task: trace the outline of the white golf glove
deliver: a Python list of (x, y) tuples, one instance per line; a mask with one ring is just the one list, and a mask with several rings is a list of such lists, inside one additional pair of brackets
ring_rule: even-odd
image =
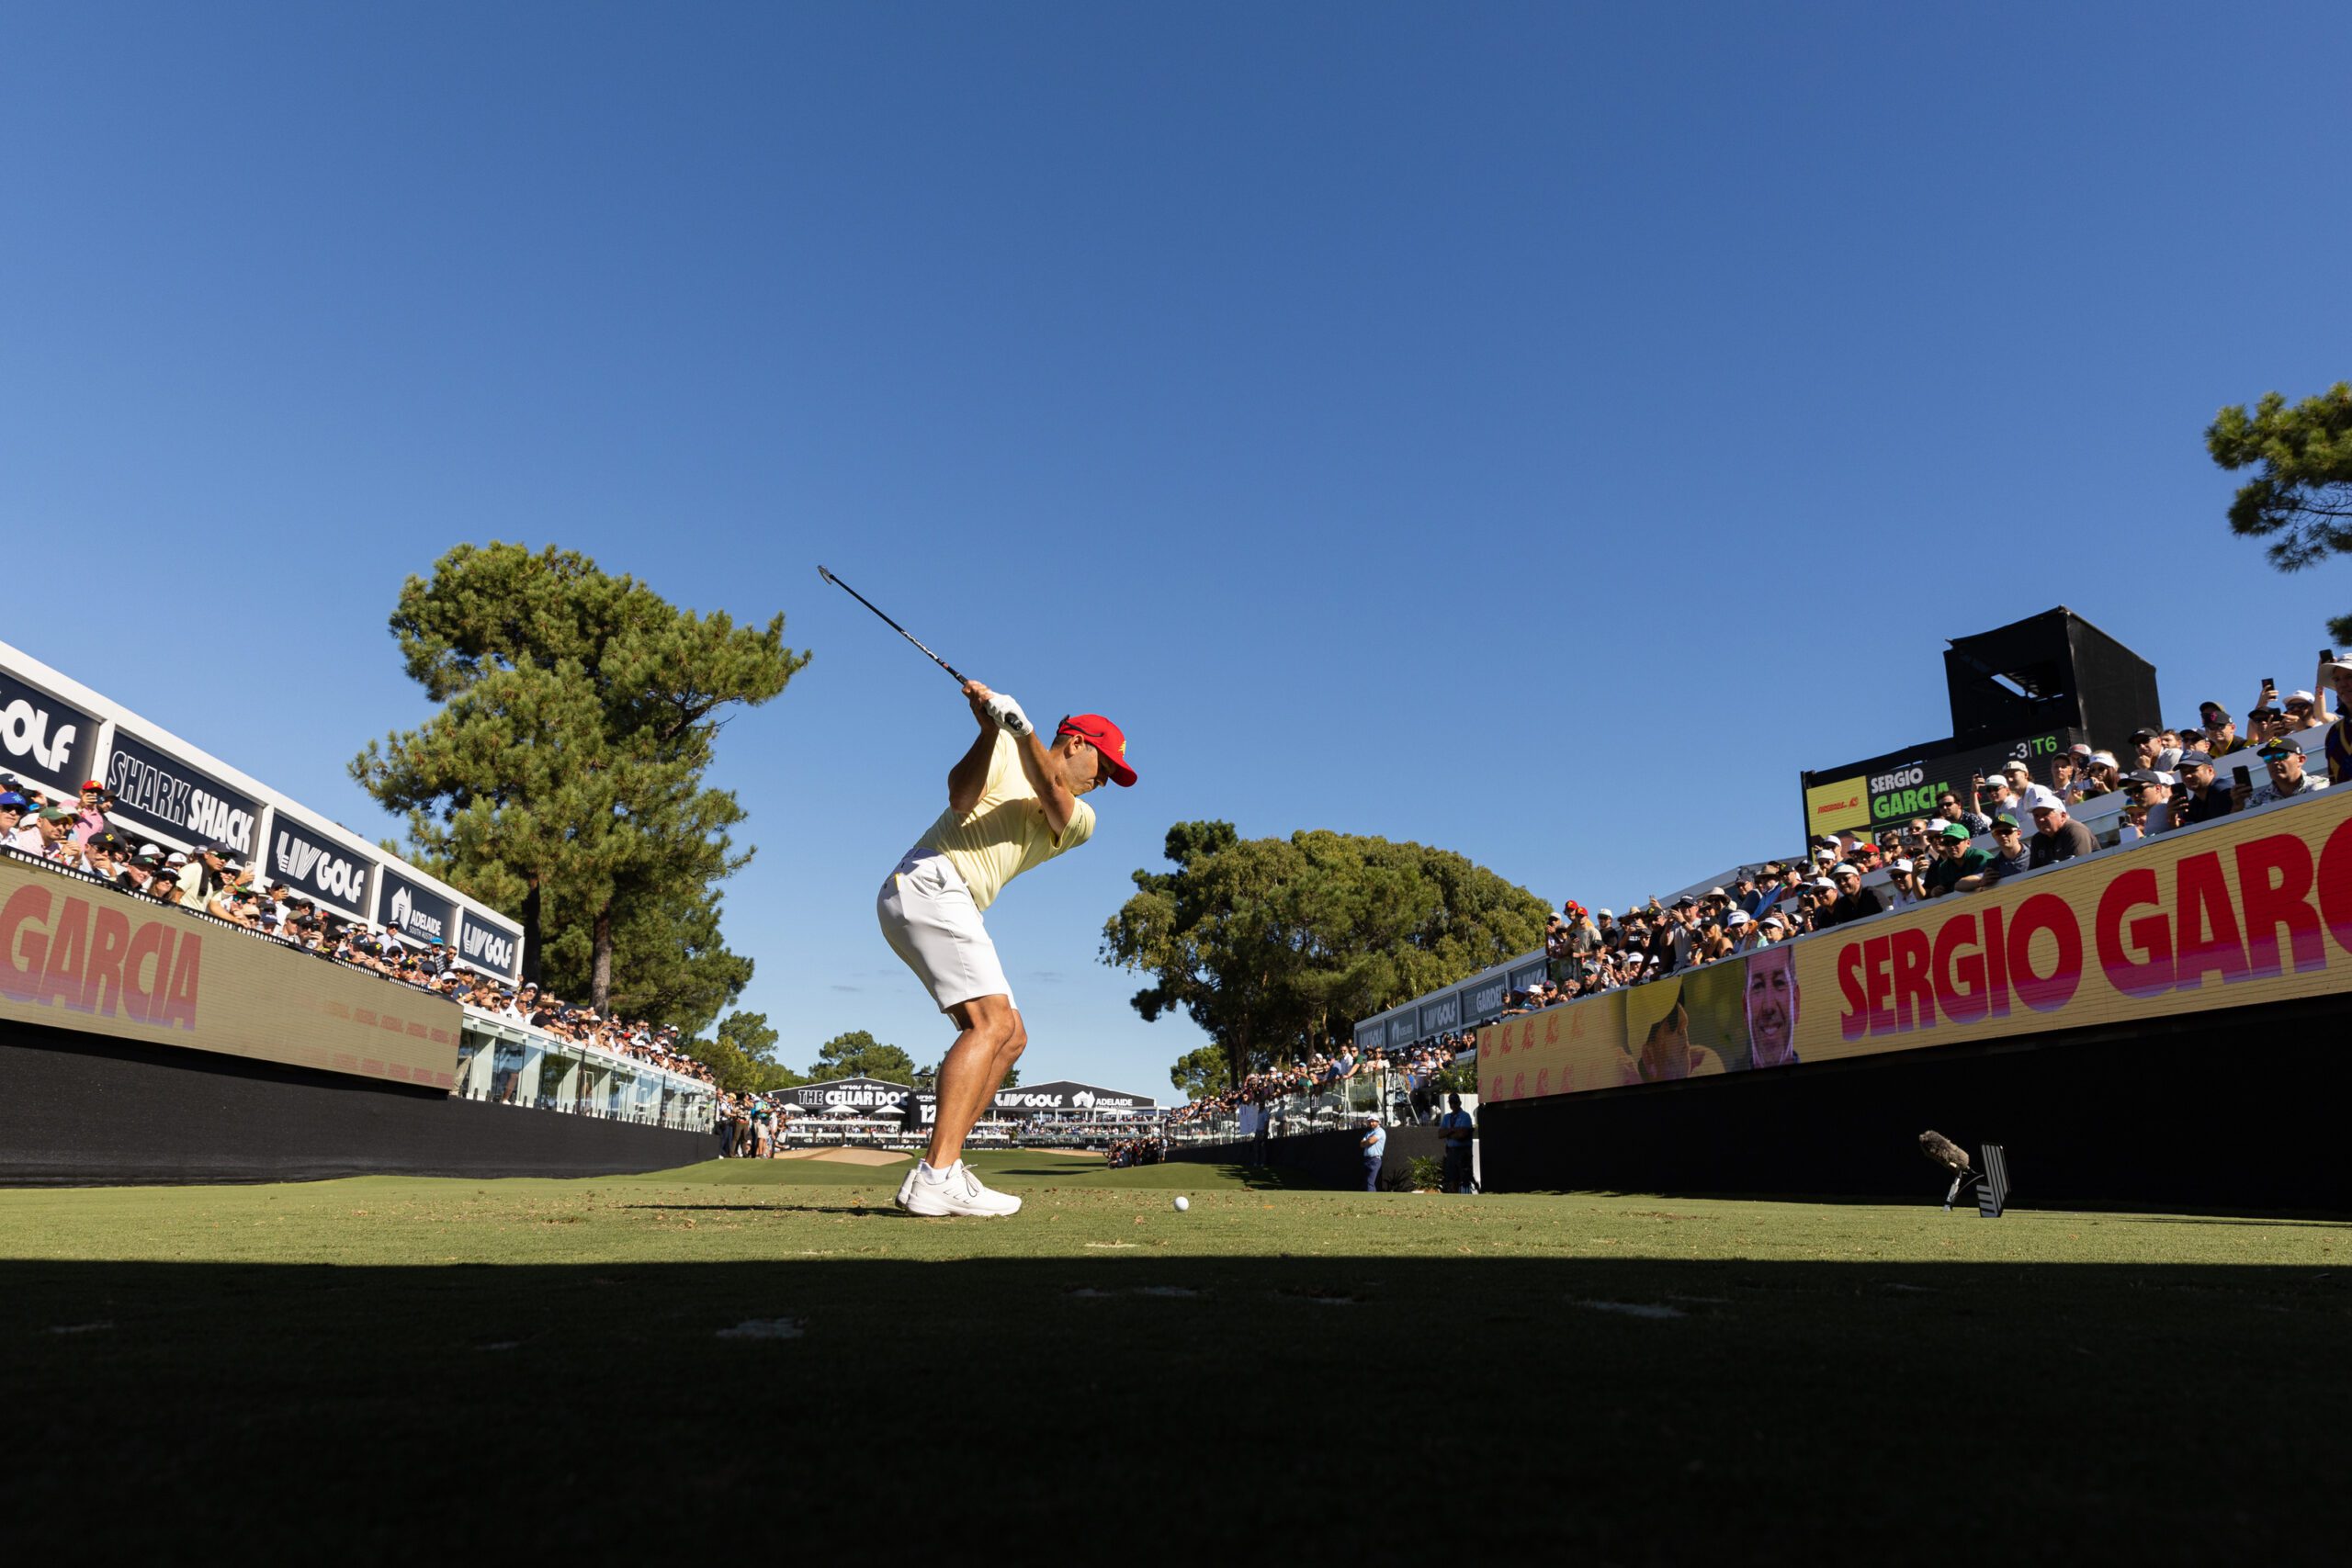
[(1008, 694), (999, 693), (991, 694), (984, 705), (985, 710), (999, 726), (1017, 736), (1027, 736), (1033, 732), (1034, 728), (1017, 701)]

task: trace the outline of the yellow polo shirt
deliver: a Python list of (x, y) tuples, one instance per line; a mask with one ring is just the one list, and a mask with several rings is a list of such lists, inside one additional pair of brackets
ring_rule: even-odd
[(980, 799), (969, 813), (944, 812), (918, 842), (918, 848), (935, 851), (947, 859), (965, 881), (978, 909), (985, 911), (1011, 879), (1089, 840), (1094, 824), (1093, 808), (1080, 797), (1058, 841), (1051, 831), (1042, 805), (1022, 764), (1017, 748), (1023, 743), (1009, 731), (999, 730)]

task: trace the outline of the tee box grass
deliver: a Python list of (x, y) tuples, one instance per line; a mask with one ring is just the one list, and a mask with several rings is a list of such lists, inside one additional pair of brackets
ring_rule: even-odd
[(1183, 1164), (1114, 1172), (1065, 1156), (1011, 1153), (975, 1162), (1028, 1206), (1011, 1221), (914, 1221), (888, 1204), (903, 1168), (739, 1161), (590, 1182), (366, 1179), (291, 1186), (0, 1191), (0, 1340), (8, 1346), (0, 1452), (19, 1562), (140, 1553), (413, 1561), (420, 1550), (600, 1561), (744, 1546), (862, 1553), (944, 1529), (975, 1544), (1062, 1541), (1114, 1525), (1123, 1558), (1301, 1551), (1335, 1558), (1551, 1552), (1603, 1562), (1765, 1561), (2343, 1562), (2346, 1486), (2339, 1416), (2352, 1393), (2352, 1234), (2329, 1220), (2015, 1212), (1996, 1222), (1938, 1207), (1734, 1202), (1595, 1194), (1462, 1197), (1286, 1190), (1267, 1173)]

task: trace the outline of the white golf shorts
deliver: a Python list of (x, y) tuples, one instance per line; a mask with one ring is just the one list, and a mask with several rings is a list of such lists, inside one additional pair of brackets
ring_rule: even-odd
[(927, 849), (910, 851), (882, 886), (877, 898), (877, 917), (887, 941), (922, 982), (943, 1012), (976, 998), (1002, 994), (1012, 1002), (1011, 991), (999, 958), (966, 883), (945, 857)]

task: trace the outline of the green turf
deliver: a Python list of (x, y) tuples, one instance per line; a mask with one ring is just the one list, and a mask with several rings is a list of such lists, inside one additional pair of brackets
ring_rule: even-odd
[[(1116, 1173), (1059, 1156), (1007, 1154), (977, 1162), (1030, 1204), (1011, 1222), (915, 1222), (888, 1207), (902, 1169), (748, 1161), (590, 1182), (366, 1179), (284, 1187), (0, 1191), (0, 1341), (9, 1346), (0, 1456), (26, 1560), (164, 1550), (222, 1534), (245, 1553), (399, 1560), (445, 1534), (448, 1549), (605, 1560), (718, 1547), (722, 1519), (776, 1522), (796, 1551), (865, 1550), (938, 1522), (1069, 1556), (1072, 1517), (1135, 1522), (1122, 1556), (1560, 1554), (1607, 1562), (1879, 1560), (1919, 1551), (1957, 1562), (2342, 1561), (2346, 1486), (2338, 1416), (2352, 1393), (2352, 1227), (2321, 1221), (2017, 1212), (1996, 1223), (1937, 1209), (1574, 1196), (1454, 1198), (1299, 1192), (1231, 1168), (1174, 1166)], [(729, 1337), (741, 1325), (779, 1320), (794, 1337)]]

